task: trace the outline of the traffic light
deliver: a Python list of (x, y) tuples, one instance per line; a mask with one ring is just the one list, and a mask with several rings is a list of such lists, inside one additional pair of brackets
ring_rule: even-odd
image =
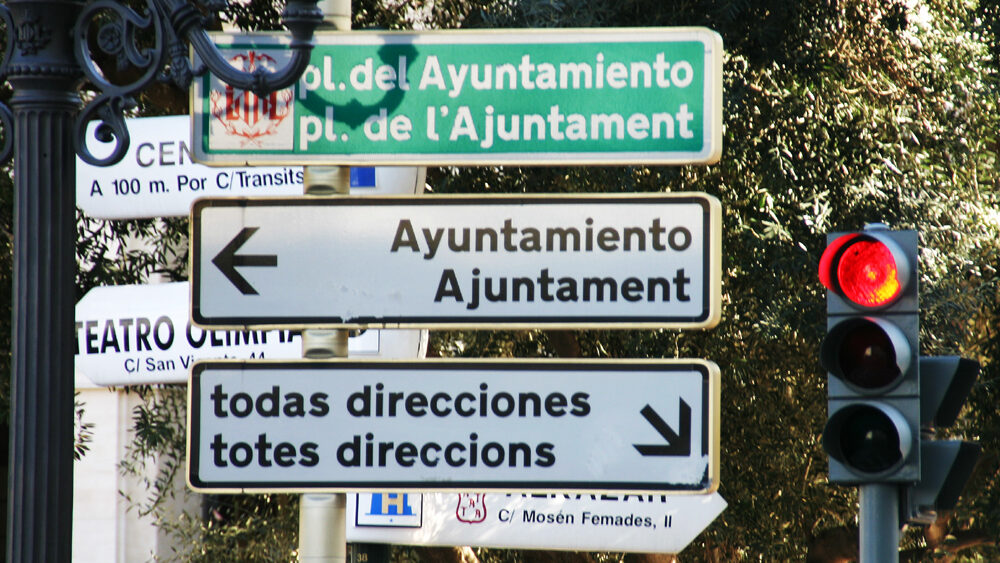
[(971, 474), (980, 454), (979, 443), (959, 440), (932, 440), (935, 428), (949, 427), (954, 423), (967, 396), (979, 375), (980, 365), (976, 361), (955, 356), (921, 357), (919, 363), (921, 382), (921, 426), (925, 438), (920, 444), (922, 463), (920, 481), (903, 489), (900, 520), (916, 524), (933, 524), (940, 511), (953, 509), (966, 482)]
[(919, 312), (917, 286), (918, 239), (916, 231), (891, 231), (879, 225), (855, 232), (828, 234), (826, 248), (820, 260), (819, 278), (827, 288), (828, 333), (821, 347), (821, 362), (828, 372), (828, 418), (822, 444), (829, 455), (829, 482), (842, 484), (891, 483), (914, 483), (920, 479), (920, 411)]

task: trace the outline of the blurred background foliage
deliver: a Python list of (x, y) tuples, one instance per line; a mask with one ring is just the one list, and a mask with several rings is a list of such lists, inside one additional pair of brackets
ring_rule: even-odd
[[(1000, 172), (998, 166), (1000, 35), (1000, 2), (951, 0), (674, 0), (355, 0), (354, 28), (414, 29), (549, 27), (707, 26), (724, 39), (724, 137), (722, 161), (712, 166), (646, 167), (430, 168), (427, 182), (432, 193), (707, 192), (723, 204), (723, 319), (717, 328), (704, 331), (453, 331), (432, 333), (431, 355), (473, 357), (707, 358), (723, 371), (721, 492), (729, 509), (679, 557), (683, 561), (842, 561), (856, 553), (856, 495), (853, 489), (829, 486), (820, 438), (825, 419), (825, 375), (815, 358), (825, 330), (825, 295), (815, 273), (827, 231), (859, 229), (871, 221), (920, 231), (921, 354), (959, 354), (980, 360), (984, 370), (955, 433), (981, 442), (985, 452), (957, 510), (927, 530), (909, 530), (903, 541), (907, 560), (983, 561), (1000, 559), (1000, 415), (998, 389), (1000, 346)], [(173, 515), (163, 509), (163, 498), (185, 493), (167, 485), (183, 462), (183, 389), (134, 389), (145, 399), (134, 415), (138, 441), (122, 469), (139, 475), (154, 458), (160, 461), (147, 497), (130, 499), (134, 506), (186, 541), (182, 561), (287, 561), (295, 558), (298, 499), (289, 495), (214, 497), (201, 514)], [(99, 221), (79, 216), (79, 295), (95, 285), (139, 283), (155, 274), (185, 280), (187, 220)], [(633, 561), (622, 554), (562, 554), (498, 550), (448, 551), (395, 547), (394, 560), (421, 561), (475, 557), (482, 561)], [(0, 293), (10, 296), (12, 194), (8, 170), (0, 179)], [(228, 18), (244, 29), (273, 29), (279, 5), (256, 0), (231, 8)], [(11, 298), (0, 301), (0, 413), (7, 414)], [(175, 92), (170, 103), (151, 97), (139, 100), (143, 115), (184, 103), (185, 94)]]

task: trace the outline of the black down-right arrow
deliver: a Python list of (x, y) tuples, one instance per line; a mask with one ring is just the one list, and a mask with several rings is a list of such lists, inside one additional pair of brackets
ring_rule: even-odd
[(642, 445), (632, 444), (642, 456), (689, 456), (691, 452), (691, 407), (681, 398), (679, 404), (679, 417), (680, 433), (675, 432), (658, 414), (648, 403), (640, 412), (644, 417), (668, 443), (666, 444)]

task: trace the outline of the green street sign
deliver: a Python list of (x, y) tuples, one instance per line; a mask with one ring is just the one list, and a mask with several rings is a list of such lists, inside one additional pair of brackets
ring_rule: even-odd
[[(452, 165), (710, 164), (719, 161), (721, 150), (722, 74), (722, 39), (716, 32), (703, 28), (602, 29), (391, 32), (319, 32), (310, 65), (295, 86), (263, 97), (229, 87), (208, 74), (196, 80), (192, 90), (193, 144), (196, 159), (211, 165), (317, 164)], [(220, 34), (212, 37), (233, 66), (246, 70), (281, 67), (290, 56), (286, 37), (268, 34)]]

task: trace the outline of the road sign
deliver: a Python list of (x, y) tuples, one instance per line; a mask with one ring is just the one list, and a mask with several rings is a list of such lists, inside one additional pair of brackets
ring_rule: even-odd
[[(215, 164), (439, 164), (472, 165), (529, 164), (712, 164), (720, 158), (722, 133), (722, 39), (707, 28), (606, 28), (602, 29), (387, 32), (318, 32), (310, 64), (295, 87), (262, 98), (230, 87), (208, 75), (195, 81), (191, 104), (194, 119), (193, 144), (197, 160)], [(213, 38), (230, 62), (240, 68), (279, 67), (291, 56), (287, 40), (273, 35), (219, 34)]]
[(188, 479), (193, 490), (211, 492), (398, 490), (403, 492), (436, 490), (573, 491), (615, 490), (645, 493), (665, 491), (710, 492), (718, 486), (719, 374), (716, 364), (700, 360), (531, 361), (340, 361), (312, 362), (201, 362), (193, 367), (189, 392)]
[(212, 326), (258, 326), (479, 327), (699, 328), (715, 326), (720, 316), (721, 211), (717, 198), (703, 194), (680, 194), (537, 196), (495, 196), (226, 200), (198, 200), (192, 211), (192, 319), (198, 324)]
[[(194, 162), (191, 152), (191, 118), (186, 116), (175, 116), (126, 119), (131, 140), (130, 147), (120, 163), (106, 167), (92, 166), (77, 158), (77, 204), (88, 216), (106, 219), (126, 219), (187, 216), (193, 201), (200, 197), (256, 196), (298, 196), (303, 194), (303, 173), (302, 166), (213, 168)], [(379, 168), (357, 167), (351, 169), (351, 188), (359, 195), (410, 194), (423, 192), (425, 168), (388, 166)], [(92, 132), (98, 122), (92, 122), (87, 138), (88, 146), (93, 154), (103, 157), (111, 151), (111, 142), (104, 148), (95, 138)]]
[(727, 503), (717, 492), (705, 495), (661, 495), (571, 494), (519, 495), (481, 493), (362, 493), (347, 496), (347, 541), (354, 542), (441, 546), (462, 545), (511, 549), (552, 549), (654, 553), (679, 553), (725, 509)]
[[(281, 359), (302, 358), (302, 343), (297, 331), (212, 331), (190, 326), (188, 310), (189, 288), (187, 282), (161, 284), (94, 287), (76, 305), (76, 332), (75, 370), (97, 385), (117, 385), (186, 383), (195, 360), (227, 358), (250, 359)], [(426, 331), (405, 330), (391, 331), (368, 330), (349, 339), (349, 352), (352, 356), (387, 359), (391, 358), (408, 359), (422, 357), (426, 349)]]

